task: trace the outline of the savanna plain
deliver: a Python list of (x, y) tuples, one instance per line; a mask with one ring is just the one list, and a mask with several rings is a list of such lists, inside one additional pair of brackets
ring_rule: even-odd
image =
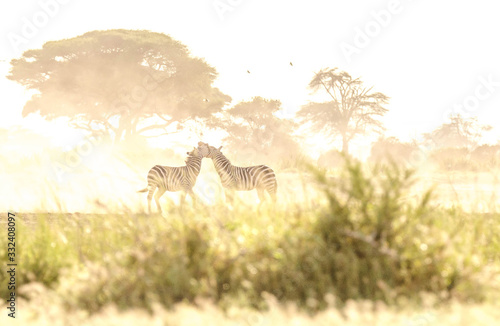
[[(134, 193), (141, 205), (128, 207), (126, 203), (112, 204), (104, 199), (87, 203), (87, 211), (67, 213), (63, 204), (58, 202), (56, 185), (47, 184), (46, 197), (52, 199), (58, 208), (49, 213), (40, 208), (29, 212), (16, 212), (18, 308), (17, 321), (25, 325), (194, 325), (362, 325), (495, 325), (499, 319), (500, 217), (496, 204), (497, 172), (494, 168), (484, 171), (442, 171), (435, 167), (415, 169), (404, 164), (359, 162), (353, 159), (346, 159), (334, 168), (323, 168), (305, 161), (284, 162), (276, 171), (279, 187), (277, 204), (266, 202), (258, 206), (255, 193), (241, 193), (230, 206), (217, 186), (218, 178), (198, 181), (196, 188), (201, 200), (179, 206), (175, 195), (161, 201), (164, 214), (146, 214), (144, 195)], [(1, 217), (5, 236), (0, 237), (0, 256), (7, 256), (7, 218)], [(9, 322), (6, 311), (7, 287), (1, 286), (2, 324)], [(205, 160), (202, 175), (217, 174)], [(1, 273), (0, 284), (6, 284), (8, 274)], [(98, 183), (87, 182), (99, 194)], [(136, 175), (137, 185), (145, 181), (143, 176)], [(113, 183), (111, 174), (107, 183)], [(93, 189), (81, 189), (82, 193)]]

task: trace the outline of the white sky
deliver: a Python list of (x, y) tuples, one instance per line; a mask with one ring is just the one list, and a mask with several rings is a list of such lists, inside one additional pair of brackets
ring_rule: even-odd
[[(479, 0), (473, 1), (388, 0), (351, 1), (221, 0), (161, 1), (157, 0), (127, 1), (26, 0), (0, 3), (0, 20), (1, 24), (0, 53), (0, 66), (0, 128), (22, 124), (33, 128), (43, 126), (39, 119), (21, 119), (22, 108), (28, 96), (20, 86), (4, 79), (9, 68), (8, 61), (21, 55), (24, 50), (41, 47), (47, 41), (74, 37), (89, 31), (118, 28), (129, 29), (144, 29), (168, 34), (188, 46), (193, 54), (203, 58), (219, 72), (218, 87), (233, 98), (233, 103), (259, 96), (281, 100), (286, 114), (291, 114), (312, 98), (307, 86), (315, 71), (327, 67), (338, 67), (390, 97), (389, 112), (383, 119), (389, 135), (394, 135), (406, 140), (421, 133), (430, 131), (446, 121), (447, 114), (454, 110), (454, 105), (468, 104), (470, 114), (479, 117), (480, 121), (497, 127), (500, 117), (500, 20), (498, 16), (500, 6), (494, 1)], [(355, 46), (355, 39), (359, 37), (359, 31), (368, 29), (371, 35), (348, 60), (340, 48), (343, 43)], [(58, 4), (58, 8), (47, 21), (43, 21), (43, 5), (47, 3)], [(389, 10), (393, 11), (381, 27), (373, 13)], [(26, 35), (26, 25), (38, 18), (41, 27), (31, 35)], [(27, 39), (17, 50), (8, 39), (14, 34)], [(229, 10), (221, 14), (214, 5), (227, 5)], [(489, 80), (493, 82), (489, 90), (483, 87), (481, 80)], [(495, 128), (494, 140), (499, 139), (500, 128)], [(44, 132), (58, 132), (51, 128), (45, 127)]]

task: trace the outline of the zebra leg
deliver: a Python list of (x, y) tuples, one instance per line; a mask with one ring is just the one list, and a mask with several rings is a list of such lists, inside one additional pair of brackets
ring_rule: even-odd
[(274, 204), (277, 200), (277, 195), (276, 197), (277, 191), (277, 182), (275, 179), (272, 187), (270, 187), (266, 188), (267, 192), (269, 193)]
[(156, 186), (150, 186), (149, 189), (147, 197), (148, 205), (148, 214), (151, 214), (151, 203), (153, 195), (156, 189)]
[(255, 189), (257, 190), (258, 198), (259, 196), (260, 204), (262, 204), (265, 200), (265, 193), (264, 189), (260, 188)]
[(162, 211), (159, 200), (161, 196), (165, 193), (166, 190), (164, 188), (160, 188), (159, 186), (158, 190), (155, 195), (155, 200), (157, 208), (157, 211), (158, 209), (159, 213), (162, 213)]
[(234, 206), (235, 196), (234, 190), (233, 192), (231, 189), (225, 189), (224, 192), (226, 200), (226, 202), (229, 202), (231, 206), (235, 207)]
[(193, 191), (191, 190), (193, 189), (191, 189), (187, 191), (187, 195), (188, 193), (190, 197), (191, 198), (193, 203), (193, 207), (197, 204), (197, 200), (195, 195)]
[(276, 203), (277, 200), (276, 191), (268, 191), (268, 192), (270, 195), (273, 203)]
[(257, 211), (260, 213), (262, 212), (261, 209), (262, 205), (263, 206), (266, 199), (265, 194), (265, 190), (262, 188), (256, 188), (259, 199), (259, 203), (257, 207)]
[(187, 195), (188, 192), (185, 190), (183, 191), (181, 191), (180, 204), (180, 208), (182, 209), (185, 203)]

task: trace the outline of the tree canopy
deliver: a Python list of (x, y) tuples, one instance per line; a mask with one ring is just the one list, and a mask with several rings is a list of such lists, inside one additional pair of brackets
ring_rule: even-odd
[(327, 68), (322, 70), (315, 74), (309, 85), (314, 92), (324, 91), (330, 100), (326, 102), (317, 103), (313, 102), (303, 106), (296, 116), (303, 121), (311, 123), (312, 127), (315, 131), (322, 132), (326, 135), (333, 138), (339, 135), (342, 139), (342, 152), (348, 153), (349, 142), (358, 135), (362, 135), (372, 131), (381, 132), (383, 129), (382, 123), (375, 118), (385, 115), (388, 110), (382, 106), (390, 99), (385, 95), (378, 92), (372, 92), (372, 88), (364, 87), (362, 82), (359, 78), (353, 79), (347, 72), (337, 71), (337, 67), (332, 69)]
[(480, 124), (476, 117), (465, 118), (459, 114), (449, 115), (450, 121), (441, 125), (430, 133), (424, 134), (424, 138), (429, 141), (432, 141), (433, 145), (442, 148), (450, 147), (451, 148), (465, 148), (472, 150), (478, 146), (484, 132), (491, 130), (493, 126)]
[(255, 97), (250, 101), (245, 101), (239, 103), (225, 111), (225, 115), (220, 125), (229, 135), (223, 140), (234, 156), (247, 163), (260, 163), (263, 158), (267, 160), (276, 160), (291, 156), (298, 155), (299, 151), (299, 145), (293, 138), (294, 124), (291, 120), (279, 118), (276, 114), (281, 108), (281, 101), (275, 100), (265, 99), (261, 97)]
[(23, 53), (22, 57), (11, 61), (12, 68), (8, 78), (37, 92), (23, 108), (23, 116), (38, 112), (47, 119), (62, 117), (69, 117), (73, 126), (93, 131), (106, 131), (117, 141), (151, 130), (161, 130), (165, 132), (177, 122), (181, 123), (190, 119), (206, 119), (219, 110), (232, 99), (212, 86), (217, 74), (215, 69), (199, 58), (191, 56), (186, 46), (164, 34), (147, 31), (125, 30), (91, 31), (75, 38), (46, 42), (41, 49), (29, 50)]

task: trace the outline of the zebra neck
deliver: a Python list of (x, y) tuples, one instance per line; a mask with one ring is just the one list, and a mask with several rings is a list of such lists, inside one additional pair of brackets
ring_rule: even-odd
[(188, 170), (193, 172), (197, 175), (198, 175), (201, 169), (201, 158), (195, 157), (188, 157), (186, 161), (186, 166)]
[(212, 159), (212, 160), (217, 171), (220, 172), (224, 171), (225, 172), (230, 172), (231, 170), (232, 165), (230, 161), (221, 153), (218, 153), (214, 159)]

